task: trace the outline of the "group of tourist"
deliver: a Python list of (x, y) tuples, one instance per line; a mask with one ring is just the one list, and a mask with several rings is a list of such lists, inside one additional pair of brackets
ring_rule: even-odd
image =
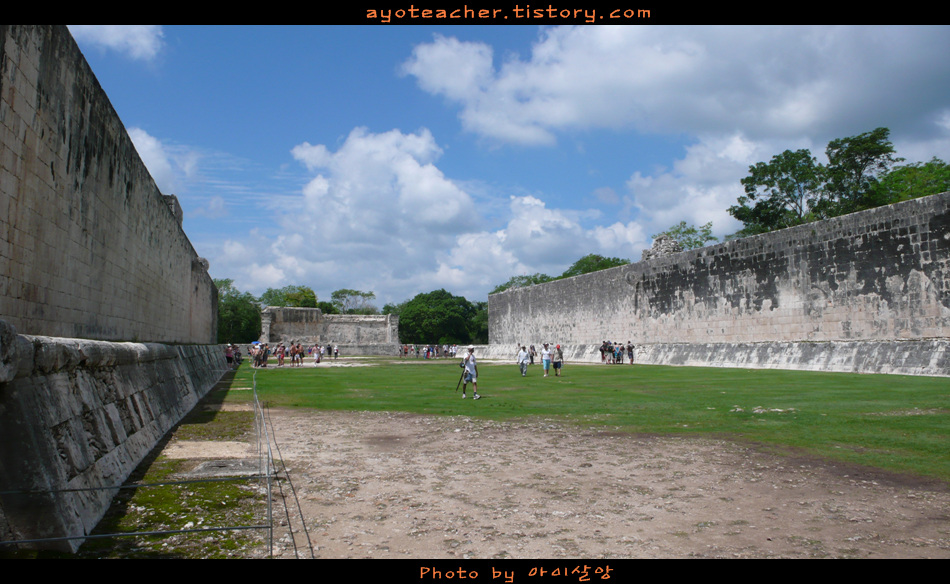
[[(291, 341), (286, 347), (281, 341), (272, 351), (268, 343), (255, 343), (248, 347), (248, 353), (252, 358), (254, 368), (267, 367), (270, 355), (276, 356), (278, 368), (284, 366), (286, 358), (290, 356), (290, 367), (303, 367), (305, 356), (312, 356), (314, 365), (320, 363), (326, 355), (339, 359), (339, 346), (313, 344), (305, 350), (300, 343)], [(553, 367), (555, 377), (561, 376), (564, 359), (562, 347), (558, 344), (552, 347), (550, 343), (543, 343), (540, 351), (536, 350), (535, 345), (518, 347), (516, 360), (523, 377), (527, 375), (528, 366), (534, 364), (536, 357), (540, 357), (544, 372), (544, 377), (548, 377)], [(400, 357), (408, 358), (414, 354), (418, 358), (430, 359), (445, 358), (455, 358), (458, 353), (458, 344), (428, 345), (403, 344), (399, 349)], [(623, 343), (604, 341), (600, 347), (601, 364), (624, 364), (626, 359), (633, 366), (635, 347), (632, 342)], [(236, 368), (240, 364), (241, 352), (237, 345), (227, 344), (225, 353), (229, 368)]]
[(269, 358), (272, 353), (269, 344), (255, 343), (248, 347), (248, 353), (252, 360), (252, 367), (257, 368), (266, 367)]
[[(550, 370), (554, 369), (554, 375), (560, 378), (563, 368), (564, 357), (561, 345), (557, 344), (552, 347), (550, 343), (543, 343), (542, 349), (538, 352), (534, 345), (522, 345), (518, 347), (516, 361), (521, 371), (522, 376), (527, 376), (528, 365), (533, 365), (536, 357), (540, 357), (544, 372), (544, 377), (548, 377)], [(632, 342), (624, 343), (604, 341), (600, 347), (601, 359), (602, 364), (623, 364), (627, 358), (630, 364), (634, 365), (635, 347)]]
[(226, 361), (229, 369), (237, 369), (241, 363), (242, 355), (238, 346), (230, 343), (226, 345), (225, 352)]
[(287, 346), (281, 341), (272, 350), (269, 343), (254, 343), (248, 347), (248, 354), (253, 358), (253, 368), (264, 368), (268, 366), (270, 355), (276, 357), (278, 367), (284, 366), (289, 356), (291, 367), (303, 367), (306, 356), (311, 356), (315, 365), (321, 362), (324, 355), (333, 355), (335, 359), (339, 357), (339, 346), (314, 344), (305, 349), (300, 342), (291, 341)]
[(632, 366), (634, 363), (634, 353), (635, 347), (629, 340), (626, 345), (616, 342), (612, 343), (605, 340), (600, 347), (601, 359), (602, 364), (623, 364), (626, 357)]
[(400, 357), (407, 358), (414, 354), (416, 358), (432, 359), (441, 358), (454, 358), (458, 352), (458, 344), (427, 345), (403, 344), (400, 349), (399, 353)]
[[(553, 365), (555, 377), (560, 377), (562, 372), (564, 357), (560, 343), (552, 348), (549, 343), (543, 343), (540, 356), (544, 372), (544, 377), (548, 377)], [(527, 376), (527, 370), (529, 365), (534, 363), (534, 357), (538, 355), (534, 345), (530, 345), (530, 349), (523, 344), (519, 349), (517, 356), (517, 362), (523, 377)]]
[(334, 359), (338, 359), (340, 354), (340, 350), (338, 345), (327, 344), (325, 347), (319, 344), (313, 344), (306, 352), (313, 358), (314, 364), (321, 363), (325, 355), (328, 359), (332, 355)]

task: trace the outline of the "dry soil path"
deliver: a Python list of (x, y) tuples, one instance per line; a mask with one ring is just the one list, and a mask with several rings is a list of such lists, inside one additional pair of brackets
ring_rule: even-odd
[[(269, 410), (270, 424), (302, 507), (315, 555), (321, 558), (674, 558), (697, 557), (754, 558), (771, 557), (950, 558), (950, 493), (947, 486), (809, 459), (762, 454), (747, 446), (710, 439), (644, 437), (574, 428), (550, 421), (506, 423), (459, 417), (436, 417), (394, 413), (348, 413), (293, 410)], [(289, 529), (277, 533), (277, 556), (294, 557)], [(299, 551), (308, 546), (296, 513), (291, 522)]]

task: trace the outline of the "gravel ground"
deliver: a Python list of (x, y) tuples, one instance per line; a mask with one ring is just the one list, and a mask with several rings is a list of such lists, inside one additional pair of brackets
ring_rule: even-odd
[[(527, 558), (673, 558), (698, 557), (753, 558), (950, 558), (950, 491), (945, 484), (801, 457), (768, 455), (746, 445), (710, 439), (638, 436), (565, 426), (552, 421), (498, 422), (459, 417), (435, 417), (396, 413), (350, 413), (295, 410), (269, 410), (273, 433), (299, 499), (316, 558), (512, 559)], [(276, 534), (278, 557), (294, 557), (293, 536), (300, 555), (310, 557), (305, 534), (294, 509), (289, 530), (285, 519)]]

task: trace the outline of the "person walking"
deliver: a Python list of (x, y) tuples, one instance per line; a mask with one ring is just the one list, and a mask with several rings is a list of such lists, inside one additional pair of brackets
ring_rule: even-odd
[(527, 371), (529, 360), (529, 354), (525, 346), (522, 346), (518, 354), (517, 358), (517, 362), (519, 366), (522, 376), (525, 377)]
[(473, 387), (473, 399), (478, 400), (480, 397), (477, 391), (477, 367), (473, 345), (468, 345), (468, 352), (463, 361), (464, 366), (462, 392), (462, 399), (466, 399), (466, 389), (469, 382), (471, 382)]
[(541, 351), (541, 355), (542, 363), (544, 371), (544, 377), (548, 377), (549, 372), (551, 364), (551, 351), (548, 343), (544, 343)]
[(560, 377), (560, 373), (562, 368), (563, 358), (563, 353), (560, 345), (558, 344), (552, 354), (552, 363), (554, 368), (555, 376)]

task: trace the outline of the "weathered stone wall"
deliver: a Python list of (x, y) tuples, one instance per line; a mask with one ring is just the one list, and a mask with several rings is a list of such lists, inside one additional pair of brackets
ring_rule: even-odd
[[(116, 489), (57, 492), (66, 489), (96, 489), (121, 485), (154, 445), (211, 389), (227, 368), (220, 345), (173, 345), (114, 342), (18, 335), (13, 327), (0, 320), (0, 494), (0, 540), (18, 540), (87, 535), (107, 510)], [(82, 539), (38, 546), (71, 551), (77, 549)]]
[(183, 343), (214, 343), (216, 335), (217, 290), (207, 272), (207, 263), (197, 256), (180, 224), (138, 156), (123, 125), (65, 26), (0, 25), (0, 316), (22, 332), (59, 337)]
[(263, 343), (271, 343), (296, 341), (312, 344), (317, 341), (326, 342), (323, 338), (326, 332), (326, 327), (321, 309), (313, 308), (267, 307), (262, 310), (262, 332), (259, 340)]
[(341, 352), (347, 355), (395, 354), (398, 343), (398, 317), (393, 315), (340, 315), (332, 314), (324, 315), (319, 308), (268, 307), (262, 310), (262, 333), (260, 341), (273, 345), (279, 342), (299, 342), (304, 345), (313, 344), (332, 344), (341, 348)]
[[(595, 347), (605, 340), (639, 345), (643, 358), (653, 354), (653, 362), (705, 363), (754, 367), (784, 363), (793, 368), (805, 368), (824, 359), (814, 352), (791, 347), (793, 343), (812, 342), (821, 350), (849, 352), (833, 342), (874, 343), (856, 351), (874, 358), (853, 360), (853, 370), (863, 370), (875, 360), (896, 359), (893, 352), (880, 352), (879, 347), (888, 346), (899, 352), (900, 342), (946, 340), (950, 326), (950, 192), (771, 233), (679, 253), (554, 282), (502, 292), (489, 297), (490, 345), (510, 348), (519, 343), (553, 342), (569, 346)], [(786, 343), (782, 351), (749, 348), (758, 343)], [(929, 374), (948, 374), (945, 361)], [(931, 350), (941, 352), (940, 345), (930, 343)], [(719, 353), (715, 363), (703, 360)], [(790, 350), (801, 358), (787, 359)], [(721, 357), (727, 346), (732, 357)], [(709, 345), (719, 346), (718, 350), (701, 349)]]
[[(729, 343), (655, 343), (635, 346), (634, 362), (639, 364), (776, 369), (938, 376), (950, 376), (950, 341), (943, 339), (923, 339), (917, 340), (793, 342)], [(565, 362), (600, 363), (599, 344), (580, 345), (562, 344)], [(490, 345), (476, 348), (476, 353), (485, 359), (514, 362), (515, 354), (514, 345)], [(625, 356), (625, 363), (629, 363), (629, 357)]]
[[(217, 345), (187, 345), (216, 342), (217, 288), (181, 228), (181, 209), (174, 196), (163, 197), (136, 152), (125, 129), (65, 26), (0, 25), (0, 492), (0, 540), (87, 535), (107, 508), (115, 490), (91, 490), (62, 493), (58, 489), (118, 487), (164, 434), (185, 415), (224, 372), (224, 355)], [(81, 540), (43, 546), (74, 550)], [(42, 492), (29, 495), (7, 493), (24, 490)], [(148, 343), (116, 343), (107, 341), (155, 341)]]
[(342, 346), (377, 345), (389, 343), (398, 344), (398, 317), (393, 315), (325, 315), (324, 318), (327, 324), (326, 334), (327, 340), (333, 343), (338, 343)]

